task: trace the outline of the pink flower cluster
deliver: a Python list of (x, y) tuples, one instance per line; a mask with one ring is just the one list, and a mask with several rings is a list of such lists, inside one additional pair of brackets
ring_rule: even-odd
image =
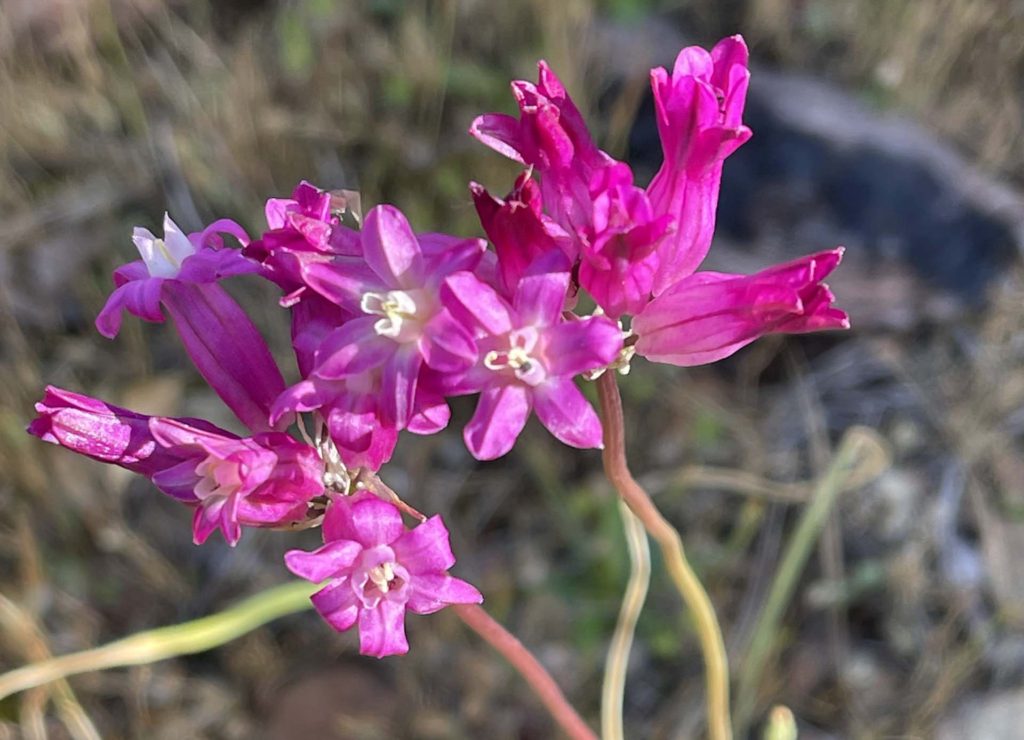
[[(475, 182), (469, 187), (487, 240), (416, 232), (398, 208), (383, 204), (370, 209), (358, 231), (342, 223), (333, 195), (303, 181), (289, 198), (267, 201), (265, 233), (253, 240), (237, 223), (225, 219), (187, 236), (166, 216), (162, 238), (140, 228), (132, 236), (141, 258), (114, 271), (115, 289), (95, 323), (107, 338), (118, 334), (124, 310), (149, 322), (170, 316), (196, 369), (251, 433), (239, 436), (200, 420), (149, 417), (64, 390), (49, 388), (28, 431), (47, 441), (149, 477), (160, 490), (194, 508), (193, 537), (200, 544), (216, 529), (234, 546), (245, 527), (283, 528), (323, 523), (324, 546), (312, 553), (291, 551), (285, 561), (296, 575), (327, 585), (312, 598), (319, 612), (339, 631), (358, 625), (362, 652), (379, 656), (407, 651), (403, 616), (483, 599), (472, 586), (447, 574), (454, 561), (446, 528), (436, 515), (410, 530), (375, 474), (391, 458), (400, 432), (436, 434), (449, 423), (448, 397), (479, 393), (476, 410), (462, 434), (473, 456), (487, 461), (508, 453), (532, 413), (561, 442), (579, 448), (601, 447), (601, 423), (576, 381), (610, 369), (625, 370), (633, 353), (660, 362), (691, 366), (723, 358), (763, 334), (848, 327), (822, 280), (839, 264), (842, 249), (829, 250), (748, 276), (697, 271), (711, 244), (723, 160), (751, 136), (741, 119), (748, 79), (747, 50), (741, 38), (732, 36), (709, 52), (696, 47), (682, 50), (672, 71), (653, 69), (651, 79), (665, 162), (646, 189), (635, 184), (632, 170), (596, 147), (578, 110), (551, 69), (541, 62), (538, 83), (513, 82), (519, 117), (488, 113), (472, 122), (471, 135), (526, 167), (507, 196), (498, 199)], [(219, 282), (241, 274), (258, 274), (277, 285), (290, 319), (298, 379), (289, 387), (257, 328)], [(575, 312), (584, 291), (600, 309), (588, 316)]]

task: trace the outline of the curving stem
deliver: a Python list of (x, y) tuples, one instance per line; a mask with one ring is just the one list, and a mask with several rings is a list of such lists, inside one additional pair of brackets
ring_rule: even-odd
[(708, 594), (688, 563), (679, 533), (662, 515), (646, 492), (631, 475), (626, 457), (624, 424), (621, 397), (614, 372), (606, 372), (597, 379), (597, 385), (603, 426), (604, 446), (602, 457), (606, 474), (622, 498), (660, 547), (670, 577), (693, 616), (705, 663), (707, 695), (707, 720), (709, 735), (712, 740), (731, 740), (732, 734), (729, 710), (729, 677), (726, 653), (720, 627)]
[(473, 630), (501, 654), (519, 672), (567, 735), (574, 740), (598, 740), (597, 736), (570, 704), (552, 677), (531, 652), (513, 635), (479, 606), (462, 604), (449, 607)]

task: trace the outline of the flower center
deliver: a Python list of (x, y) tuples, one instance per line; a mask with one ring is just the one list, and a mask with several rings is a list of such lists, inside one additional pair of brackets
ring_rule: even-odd
[(194, 488), (194, 493), (201, 502), (212, 498), (227, 497), (233, 494), (241, 487), (242, 483), (239, 466), (237, 462), (221, 459), (209, 454), (195, 469), (196, 474), (200, 476), (200, 480)]
[(530, 328), (510, 332), (509, 337), (509, 348), (505, 350), (492, 350), (486, 353), (483, 360), (483, 364), (487, 369), (497, 372), (511, 370), (516, 378), (530, 385), (536, 385), (543, 381), (545, 374), (544, 367), (537, 357), (531, 354), (537, 343), (538, 335), (535, 329)]
[(387, 594), (396, 579), (392, 562), (385, 562), (370, 569), (368, 573), (369, 579), (379, 590), (383, 594)]
[(419, 307), (413, 295), (409, 292), (396, 290), (384, 293), (368, 292), (363, 295), (360, 302), (360, 308), (364, 313), (383, 317), (374, 324), (376, 334), (398, 340), (403, 339), (404, 330), (411, 328), (407, 325), (415, 319)]

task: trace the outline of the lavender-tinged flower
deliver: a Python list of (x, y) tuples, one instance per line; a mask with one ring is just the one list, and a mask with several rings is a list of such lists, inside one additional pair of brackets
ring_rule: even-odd
[(595, 412), (574, 383), (572, 376), (609, 365), (622, 349), (622, 334), (616, 324), (602, 315), (574, 321), (562, 321), (562, 312), (570, 277), (566, 272), (536, 272), (521, 279), (511, 305), (493, 289), (468, 272), (456, 273), (445, 280), (446, 303), (459, 318), (478, 327), (479, 362), (460, 379), (451, 382), (447, 389), (450, 394), (482, 391), (475, 414), (463, 432), (467, 446), (477, 459), (494, 459), (509, 452), (533, 409), (544, 426), (557, 438), (568, 445), (587, 449), (601, 446), (601, 424)]
[(97, 318), (96, 325), (101, 334), (112, 339), (118, 334), (124, 310), (147, 321), (163, 322), (160, 306), (164, 284), (170, 280), (198, 284), (213, 283), (230, 276), (258, 272), (259, 266), (243, 257), (237, 249), (221, 248), (219, 233), (228, 233), (244, 245), (249, 243), (248, 235), (238, 224), (227, 219), (218, 220), (202, 231), (186, 236), (166, 213), (164, 219), (164, 238), (158, 238), (145, 228), (135, 227), (132, 239), (142, 258), (119, 267), (114, 273), (115, 289)]
[(200, 545), (216, 529), (220, 529), (226, 541), (233, 546), (241, 537), (241, 526), (274, 526), (302, 519), (305, 515), (307, 502), (323, 491), (324, 465), (315, 449), (283, 433), (273, 432), (242, 438), (205, 431), (180, 420), (155, 417), (149, 422), (151, 434), (160, 445), (185, 459), (177, 465), (152, 475), (153, 482), (164, 492), (196, 505), (193, 528), (195, 542)]
[(747, 46), (739, 35), (721, 40), (710, 53), (699, 47), (689, 47), (680, 51), (671, 75), (663, 68), (652, 69), (651, 78), (657, 120), (665, 161), (646, 190), (656, 214), (671, 214), (675, 222), (674, 232), (659, 246), (660, 264), (653, 288), (654, 295), (661, 294), (677, 281), (693, 273), (706, 256), (713, 235), (723, 160), (749, 139), (751, 132), (741, 121), (749, 79)]
[(704, 272), (699, 272), (681, 280), (650, 303), (633, 321), (632, 328), (637, 335), (636, 352), (653, 361), (685, 366), (705, 364), (724, 358), (763, 335), (773, 333), (801, 333), (829, 329), (849, 329), (849, 321), (846, 313), (832, 306), (834, 297), (822, 280), (839, 265), (843, 252), (842, 248), (836, 248), (772, 267), (751, 276)]
[(216, 282), (228, 276), (257, 272), (259, 265), (245, 258), (238, 250), (220, 248), (220, 233), (232, 234), (243, 244), (248, 244), (248, 235), (233, 221), (220, 220), (198, 233), (186, 237), (169, 217), (165, 215), (165, 237), (159, 240), (145, 229), (136, 228), (133, 239), (143, 259), (123, 266), (114, 272), (116, 287), (96, 321), (99, 332), (112, 339), (119, 330), (123, 309), (150, 321), (163, 321), (162, 307), (171, 315), (186, 350), (200, 373), (243, 423), (255, 431), (267, 431), (270, 406), (284, 389), (283, 378), (263, 338), (244, 311)]
[(439, 373), (459, 373), (476, 361), (476, 347), (471, 333), (452, 317), (439, 299), (440, 283), (444, 276), (456, 270), (472, 270), (479, 262), (487, 244), (481, 240), (432, 235), (415, 236), (403, 214), (391, 206), (377, 206), (367, 214), (361, 234), (363, 257), (309, 265), (308, 282), (344, 310), (359, 315), (327, 335), (315, 354), (315, 364), (309, 376), (314, 382), (337, 381), (380, 369), (379, 409), (382, 425), (405, 429), (417, 406), (417, 383), (423, 368)]
[[(80, 394), (53, 386), (47, 386), (42, 400), (34, 406), (38, 415), (27, 428), (29, 433), (45, 441), (68, 448), (73, 451), (101, 462), (114, 464), (138, 474), (150, 477), (181, 462), (182, 456), (157, 444), (149, 429), (150, 417)], [(214, 426), (198, 420), (188, 420), (192, 425), (210, 432), (229, 434)]]
[(150, 478), (161, 491), (195, 508), (193, 527), (195, 543), (203, 543), (214, 529), (220, 528), (229, 544), (237, 543), (243, 526), (273, 526), (301, 519), (305, 515), (307, 501), (322, 492), (323, 465), (315, 449), (281, 433), (268, 433), (242, 439), (203, 420), (151, 417), (114, 406), (103, 401), (49, 386), (42, 401), (35, 406), (39, 415), (27, 428), (31, 434), (99, 461), (114, 464)]
[(329, 505), (323, 524), (324, 546), (313, 552), (293, 550), (285, 554), (286, 565), (295, 574), (317, 584), (327, 579), (327, 585), (311, 597), (314, 607), (335, 630), (344, 631), (358, 624), (361, 653), (379, 658), (408, 652), (405, 624), (405, 613), (430, 614), (452, 604), (474, 604), (483, 602), (482, 595), (472, 585), (448, 574), (455, 561), (450, 545), (448, 532), (439, 516), (435, 516), (411, 530), (406, 530), (398, 508), (366, 492), (350, 497), (337, 496)]

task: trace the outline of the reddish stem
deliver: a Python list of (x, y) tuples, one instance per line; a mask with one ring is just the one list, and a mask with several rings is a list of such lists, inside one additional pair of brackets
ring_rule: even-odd
[(552, 677), (531, 652), (515, 637), (478, 605), (453, 605), (452, 608), (466, 624), (501, 654), (519, 672), (567, 735), (574, 740), (598, 740), (597, 736), (568, 701)]

